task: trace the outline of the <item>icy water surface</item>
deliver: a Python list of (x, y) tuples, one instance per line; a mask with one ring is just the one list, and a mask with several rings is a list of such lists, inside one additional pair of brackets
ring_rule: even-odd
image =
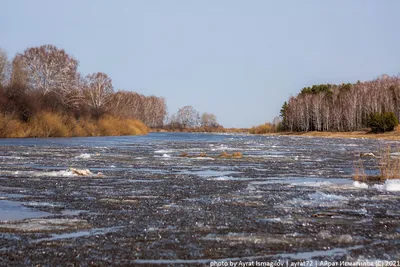
[[(43, 265), (47, 266), (88, 265), (102, 266), (119, 265), (178, 265), (182, 266), (209, 265), (215, 262), (276, 261), (328, 260), (332, 261), (395, 260), (400, 258), (399, 242), (400, 238), (400, 192), (384, 190), (384, 186), (355, 185), (351, 179), (354, 162), (364, 152), (376, 152), (385, 145), (399, 146), (396, 142), (358, 139), (328, 139), (297, 137), (275, 137), (235, 135), (166, 133), (152, 133), (147, 136), (135, 137), (68, 138), (52, 139), (0, 139), (0, 266)], [(222, 152), (242, 152), (243, 159), (226, 159), (216, 157)], [(86, 177), (76, 176), (69, 167), (92, 170), (93, 175)], [(376, 168), (374, 159), (365, 158), (365, 165), (372, 174)], [(185, 152), (191, 157), (180, 157)]]

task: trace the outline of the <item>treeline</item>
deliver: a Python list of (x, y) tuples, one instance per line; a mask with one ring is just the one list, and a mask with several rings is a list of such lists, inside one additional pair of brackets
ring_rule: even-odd
[(111, 79), (107, 74), (100, 72), (89, 74), (85, 76), (78, 72), (78, 61), (63, 50), (51, 45), (28, 48), (22, 53), (18, 53), (12, 60), (8, 60), (6, 53), (0, 49), (0, 137), (55, 136), (125, 135), (148, 133), (145, 124), (150, 127), (162, 127), (167, 113), (167, 106), (164, 98), (152, 96), (148, 97), (129, 91), (115, 91)]
[[(350, 131), (361, 130), (376, 125), (376, 118), (382, 116), (382, 118), (387, 117), (392, 124), (396, 122), (400, 115), (400, 76), (391, 76), (383, 75), (372, 81), (342, 84), (338, 85), (330, 84), (315, 85), (303, 88), (297, 96), (290, 98), (288, 102), (285, 102), (281, 110), (282, 122), (279, 129), (293, 131)], [(393, 117), (390, 113), (394, 113), (395, 121)]]
[(166, 123), (163, 130), (171, 131), (190, 132), (223, 132), (227, 131), (217, 122), (217, 118), (214, 114), (205, 112), (201, 114), (192, 106), (184, 106), (177, 111), (177, 113), (172, 114), (166, 119)]

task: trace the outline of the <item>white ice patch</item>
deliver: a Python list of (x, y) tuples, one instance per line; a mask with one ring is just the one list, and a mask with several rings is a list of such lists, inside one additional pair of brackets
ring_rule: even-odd
[(207, 179), (207, 180), (220, 181), (242, 181), (255, 180), (252, 178), (244, 178), (228, 176), (223, 176), (219, 177), (216, 177)]
[(210, 150), (212, 151), (239, 151), (244, 149), (240, 148), (232, 148), (225, 145), (222, 145), (222, 144), (218, 146), (213, 146), (215, 147)]
[(381, 191), (397, 192), (400, 191), (400, 179), (387, 179), (384, 184), (378, 184), (373, 186), (373, 188), (374, 188)]
[(194, 157), (189, 159), (202, 160), (214, 160), (214, 158), (208, 157)]
[(171, 158), (171, 155), (167, 154), (163, 154), (162, 156), (156, 155), (153, 156), (156, 158)]
[(386, 180), (385, 184), (386, 186), (386, 190), (389, 191), (400, 191), (400, 179), (395, 179), (391, 180)]
[(310, 207), (314, 206), (323, 207), (331, 207), (340, 206), (346, 203), (348, 199), (347, 197), (331, 194), (327, 194), (322, 192), (318, 192), (311, 194), (308, 195), (309, 199), (303, 199), (295, 198), (291, 200), (285, 202), (285, 204), (288, 204), (292, 206), (299, 206)]
[(318, 201), (320, 200), (323, 201), (343, 201), (347, 200), (347, 197), (332, 194), (328, 194), (321, 192), (315, 192), (317, 193), (309, 194), (310, 199)]
[(318, 187), (328, 187), (334, 185), (330, 182), (302, 182), (300, 183), (293, 183), (293, 185), (297, 186), (301, 186)]
[(367, 189), (368, 187), (368, 185), (367, 184), (362, 182), (354, 181), (353, 184), (353, 186), (358, 187), (356, 188)]
[(87, 159), (91, 158), (91, 155), (87, 153), (82, 153), (84, 154), (81, 154), (75, 157), (75, 158), (82, 159)]
[(78, 176), (77, 174), (69, 170), (61, 170), (61, 171), (43, 172), (35, 172), (34, 171), (33, 176), (37, 176), (54, 177), (74, 177)]
[(165, 150), (161, 149), (163, 150), (158, 150), (153, 153), (159, 154), (163, 154), (170, 153), (174, 152), (171, 150)]

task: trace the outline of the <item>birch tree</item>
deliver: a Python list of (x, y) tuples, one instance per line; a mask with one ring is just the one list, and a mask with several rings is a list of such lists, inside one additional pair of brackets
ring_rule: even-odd
[(85, 105), (89, 106), (95, 116), (99, 116), (106, 111), (109, 103), (113, 94), (113, 87), (111, 78), (109, 78), (107, 74), (100, 72), (96, 73), (90, 74), (85, 77), (83, 92), (84, 102)]
[(22, 71), (26, 72), (27, 80), (27, 85), (29, 89), (41, 92), (42, 96), (55, 91), (61, 91), (60, 95), (68, 95), (71, 91), (76, 89), (78, 61), (66, 53), (63, 49), (59, 49), (52, 45), (44, 45), (44, 46), (28, 48), (23, 54), (17, 54), (15, 59)]
[(190, 128), (199, 126), (200, 121), (200, 117), (199, 112), (195, 110), (192, 106), (185, 106), (178, 110), (177, 114), (177, 118), (180, 124), (183, 128)]
[(8, 59), (7, 54), (4, 50), (0, 48), (0, 86), (6, 86), (9, 82), (11, 67), (10, 63)]

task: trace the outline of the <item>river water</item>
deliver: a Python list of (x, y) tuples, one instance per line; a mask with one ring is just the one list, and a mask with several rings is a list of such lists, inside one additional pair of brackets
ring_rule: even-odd
[[(237, 262), (266, 261), (298, 262), (304, 260), (315, 266), (319, 260), (338, 261), (378, 261), (399, 259), (400, 221), (400, 191), (385, 190), (385, 185), (359, 185), (352, 182), (353, 168), (361, 153), (370, 152), (377, 154), (386, 146), (398, 147), (398, 142), (362, 139), (331, 139), (285, 136), (256, 136), (233, 134), (152, 133), (146, 136), (38, 139), (0, 139), (0, 257), (4, 266), (36, 265), (95, 265), (99, 266), (120, 265), (179, 265), (183, 266), (223, 264)], [(377, 164), (375, 158), (362, 158), (367, 172), (377, 174)], [(71, 172), (68, 168), (89, 169), (93, 175), (83, 177)], [(242, 152), (243, 158), (218, 158), (223, 151), (228, 153)]]

